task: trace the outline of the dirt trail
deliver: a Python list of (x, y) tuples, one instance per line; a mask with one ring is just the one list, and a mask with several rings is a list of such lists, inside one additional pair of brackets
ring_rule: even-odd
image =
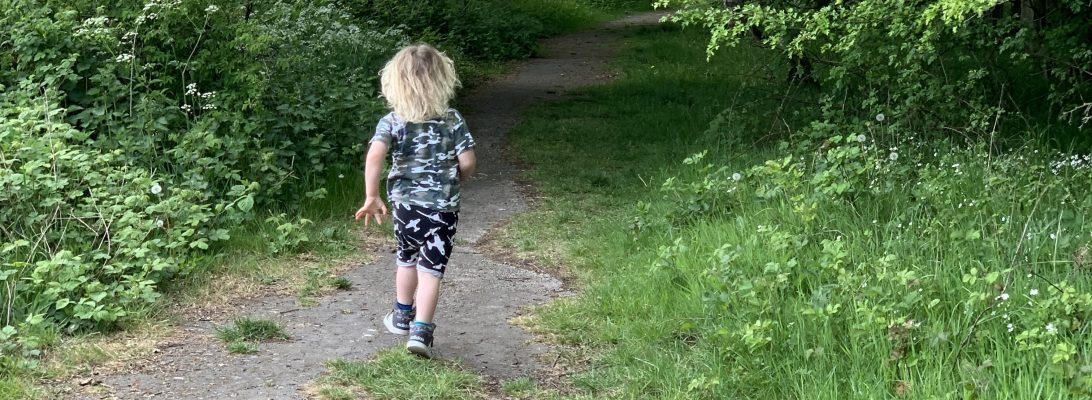
[[(540, 57), (523, 62), (515, 73), (487, 84), (460, 100), (459, 105), (478, 141), (479, 173), (474, 181), (464, 188), (458, 243), (445, 281), (436, 319), (437, 328), (435, 348), (441, 357), (458, 360), (468, 368), (496, 380), (533, 375), (541, 369), (538, 358), (546, 349), (524, 331), (507, 323), (522, 307), (547, 301), (561, 290), (561, 282), (552, 277), (496, 261), (481, 253), (475, 245), (491, 227), (527, 208), (515, 180), (519, 172), (505, 157), (505, 136), (528, 106), (562, 96), (568, 90), (609, 80), (607, 65), (626, 26), (656, 23), (660, 14), (638, 14), (606, 24), (598, 29), (544, 40)], [(195, 321), (178, 327), (186, 341), (161, 345), (154, 358), (137, 362), (131, 373), (102, 378), (102, 386), (109, 394), (80, 394), (75, 398), (256, 399), (291, 399), (304, 397), (303, 387), (325, 370), (324, 362), (337, 358), (366, 360), (379, 349), (404, 345), (404, 337), (386, 333), (380, 319), (391, 305), (393, 293), (393, 257), (386, 251), (372, 263), (348, 272), (354, 289), (321, 298), (317, 306), (303, 307), (291, 296), (262, 298), (250, 301), (240, 308), (245, 315), (274, 319), (284, 326), (293, 339), (284, 343), (263, 343), (256, 355), (231, 355), (214, 336), (215, 323)]]

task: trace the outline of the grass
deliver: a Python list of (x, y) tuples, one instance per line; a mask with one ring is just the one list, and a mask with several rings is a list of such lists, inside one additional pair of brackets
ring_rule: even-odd
[(221, 326), (216, 329), (216, 336), (225, 343), (228, 351), (234, 354), (254, 354), (258, 352), (258, 342), (262, 342), (278, 340), (289, 340), (290, 336), (275, 322), (270, 320), (256, 319), (248, 317), (241, 317), (235, 319), (231, 325)]
[(216, 336), (225, 343), (250, 342), (257, 342), (277, 340), (289, 340), (290, 336), (275, 322), (271, 320), (258, 319), (247, 317), (241, 317), (234, 320), (231, 325), (221, 326), (216, 329)]
[[(585, 292), (542, 308), (529, 321), (536, 333), (581, 350), (591, 365), (571, 375), (572, 396), (624, 398), (976, 398), (1051, 399), (1081, 398), (1092, 390), (1092, 331), (1092, 275), (1086, 267), (1092, 227), (1088, 170), (1047, 171), (1051, 155), (1034, 142), (1018, 152), (986, 156), (984, 151), (935, 140), (898, 142), (899, 162), (889, 161), (889, 146), (875, 146), (853, 156), (843, 154), (862, 145), (810, 144), (793, 139), (778, 147), (777, 141), (811, 128), (813, 88), (787, 88), (781, 61), (751, 46), (724, 50), (708, 64), (704, 60), (704, 36), (669, 28), (644, 29), (631, 37), (617, 64), (620, 80), (530, 112), (511, 138), (516, 154), (532, 166), (528, 174), (543, 196), (536, 210), (516, 217), (498, 240), (519, 255), (566, 265), (578, 275)], [(874, 168), (860, 174), (839, 169), (836, 156)], [(850, 192), (832, 195), (822, 191), (849, 181)], [(827, 169), (813, 169), (813, 155), (820, 154)], [(704, 149), (706, 157), (686, 163), (683, 159)], [(767, 165), (790, 154), (800, 161)], [(822, 171), (839, 171), (835, 179), (824, 182)], [(859, 127), (871, 137), (884, 126)], [(527, 384), (516, 381), (510, 390), (520, 392)]]
[(44, 394), (22, 378), (4, 377), (0, 377), (0, 398), (15, 400), (34, 399), (39, 398)]
[(412, 355), (399, 347), (379, 352), (374, 359), (367, 362), (358, 362), (343, 360), (335, 360), (328, 363), (330, 373), (318, 381), (318, 391), (322, 398), (334, 400), (359, 398), (366, 397), (378, 400), (395, 399), (449, 399), (456, 400), (485, 398), (482, 379), (475, 374), (462, 370), (455, 363), (435, 360), (426, 360)]
[(228, 344), (227, 348), (230, 353), (237, 354), (254, 354), (258, 352), (258, 347), (256, 343), (250, 342), (236, 341), (238, 342), (232, 342)]

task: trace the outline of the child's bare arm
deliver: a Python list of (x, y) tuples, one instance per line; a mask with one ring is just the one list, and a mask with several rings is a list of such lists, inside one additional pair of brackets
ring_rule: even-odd
[(386, 144), (379, 141), (375, 141), (370, 146), (366, 158), (364, 175), (365, 181), (366, 200), (364, 206), (356, 212), (355, 216), (357, 220), (364, 218), (366, 226), (369, 221), (368, 216), (374, 217), (376, 223), (382, 223), (381, 216), (387, 213), (387, 209), (379, 195), (379, 184), (381, 175), (383, 170), (388, 149)]
[(459, 177), (460, 181), (465, 182), (471, 178), (476, 169), (476, 156), (474, 150), (471, 149), (459, 154), (458, 159)]

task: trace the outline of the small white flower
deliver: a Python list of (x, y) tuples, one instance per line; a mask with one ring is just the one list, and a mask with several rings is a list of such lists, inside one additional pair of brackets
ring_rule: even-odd
[(164, 225), (165, 224), (163, 220), (161, 219), (157, 219), (155, 223), (155, 224), (158, 228), (162, 228)]
[(1039, 290), (1036, 288), (1034, 288), (1030, 290), (1030, 296), (1035, 296), (1039, 294)]
[(150, 188), (150, 192), (154, 195), (158, 195), (163, 192), (162, 191), (162, 186), (158, 183), (154, 183)]
[(898, 153), (894, 152), (891, 152), (888, 157), (889, 159), (889, 160), (893, 161), (897, 160), (899, 156)]
[(209, 5), (205, 10), (206, 13), (208, 14), (212, 14), (217, 12), (218, 10), (219, 12), (219, 7), (215, 5)]
[(1010, 319), (1010, 317), (1008, 313), (1004, 314), (1003, 315), (1003, 319), (1008, 320)]
[(885, 119), (885, 115), (882, 113), (878, 113), (875, 118), (877, 122), (883, 122)]
[(1057, 235), (1053, 233), (1052, 233), (1049, 235), (1051, 240), (1055, 240), (1057, 239)]
[(339, 174), (338, 177), (339, 179), (344, 178), (344, 175), (343, 174)]
[(1057, 332), (1057, 329), (1053, 323), (1048, 323), (1045, 328), (1047, 332), (1052, 334)]
[(732, 178), (735, 181), (739, 181), (742, 179), (742, 175), (739, 173), (733, 173)]
[(192, 106), (188, 104), (183, 104), (180, 108), (182, 111), (188, 113), (192, 111)]
[(134, 55), (126, 53), (118, 55), (115, 59), (115, 61), (119, 63), (124, 63), (132, 61), (135, 57)]
[(863, 143), (867, 141), (867, 137), (864, 135), (862, 134), (857, 136), (857, 141)]
[(1014, 325), (1010, 323), (1008, 324), (1007, 325), (1007, 331), (1009, 332), (1013, 332), (1014, 330)]
[(1009, 294), (1007, 293), (1002, 293), (1002, 294), (994, 298), (1002, 301), (1005, 301), (1009, 299)]

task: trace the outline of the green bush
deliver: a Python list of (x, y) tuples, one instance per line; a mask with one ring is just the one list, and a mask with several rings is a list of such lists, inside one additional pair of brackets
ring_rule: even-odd
[(428, 1), (372, 0), (341, 0), (342, 4), (360, 19), (373, 20), (385, 26), (400, 26), (416, 40), (431, 43), (447, 51), (475, 59), (502, 60), (529, 56), (544, 28), (539, 21), (527, 15), (513, 12), (504, 2), (493, 0), (450, 0)]
[[(257, 210), (276, 203), (288, 209), (306, 199), (322, 197), (326, 191), (305, 186), (331, 170), (349, 171), (359, 164), (368, 126), (386, 107), (376, 95), (376, 70), (406, 38), (398, 31), (370, 24), (358, 25), (335, 7), (319, 3), (279, 1), (218, 3), (151, 0), (145, 4), (125, 3), (96, 7), (94, 2), (13, 0), (0, 11), (0, 60), (6, 67), (0, 71), (0, 268), (0, 322), (4, 359), (36, 351), (41, 333), (55, 329), (66, 332), (113, 328), (159, 296), (164, 282), (193, 272), (233, 228), (246, 221), (262, 221)], [(274, 251), (290, 249), (308, 238), (282, 216), (269, 219), (277, 225)]]

